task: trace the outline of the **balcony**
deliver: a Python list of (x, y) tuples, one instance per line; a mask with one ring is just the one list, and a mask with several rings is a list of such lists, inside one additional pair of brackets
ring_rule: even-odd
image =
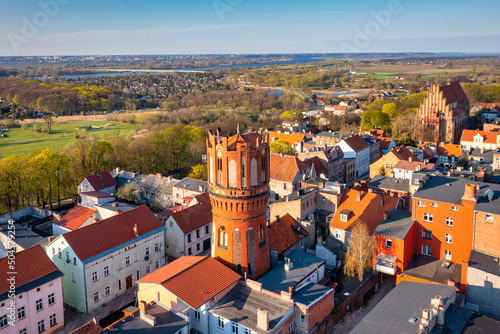
[(376, 271), (379, 272), (392, 275), (395, 275), (396, 271), (396, 258), (397, 257), (384, 254), (378, 254), (376, 257)]

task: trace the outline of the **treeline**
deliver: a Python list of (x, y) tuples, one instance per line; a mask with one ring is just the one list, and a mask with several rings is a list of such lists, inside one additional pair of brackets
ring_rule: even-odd
[(87, 176), (110, 170), (117, 166), (130, 171), (136, 171), (142, 174), (161, 173), (186, 169), (192, 165), (202, 163), (202, 157), (205, 151), (205, 131), (191, 126), (173, 125), (145, 136), (136, 138), (125, 137), (111, 137), (104, 139), (87, 138), (79, 139), (66, 147), (60, 152), (52, 152), (46, 149), (24, 156), (15, 155), (0, 160), (0, 212), (15, 210), (30, 205), (53, 206), (53, 202), (74, 195), (78, 184)]
[(484, 85), (477, 83), (466, 83), (461, 85), (462, 86), (468, 97), (471, 102), (483, 102), (496, 103), (494, 102), (500, 103), (500, 84), (494, 85)]

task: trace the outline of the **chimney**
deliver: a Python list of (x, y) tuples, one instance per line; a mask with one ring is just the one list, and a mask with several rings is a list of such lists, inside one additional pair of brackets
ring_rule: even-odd
[(295, 284), (293, 284), (289, 286), (288, 291), (290, 295), (294, 295), (292, 294), (295, 293), (295, 288), (296, 288)]
[(114, 207), (118, 207), (119, 205), (119, 203), (117, 202), (115, 202), (111, 205)]
[(200, 192), (204, 192), (204, 187), (201, 185), (199, 185), (199, 190)]
[(159, 178), (163, 177), (162, 176), (162, 174), (160, 173), (156, 173), (156, 177)]
[(470, 172), (473, 172), (473, 168), (472, 165), (469, 169)]
[(485, 153), (484, 152), (484, 146), (481, 146), (480, 151), (481, 154)]
[(421, 166), (419, 163), (416, 167), (416, 171), (420, 171), (421, 170)]
[(124, 211), (120, 210), (117, 210), (113, 213), (116, 215), (118, 215)]
[(286, 262), (284, 267), (285, 271), (291, 271), (289, 270), (293, 269), (293, 263), (291, 263), (290, 258), (287, 258), (287, 262)]
[(384, 206), (384, 194), (381, 194), (380, 199), (380, 205), (381, 207)]
[(413, 160), (412, 157), (409, 157), (408, 160), (410, 163), (414, 161)]
[(136, 223), (133, 228), (134, 235), (137, 237), (140, 236), (138, 234), (138, 230), (137, 225)]
[(465, 186), (464, 197), (470, 199), (475, 199), (476, 197), (476, 186), (473, 184), (466, 184)]
[(98, 218), (94, 218), (93, 221), (93, 223), (97, 223), (101, 220)]
[(423, 188), (424, 185), (424, 181), (423, 180), (419, 180), (419, 188)]
[(279, 223), (280, 221), (280, 216), (278, 215), (276, 215), (276, 222)]
[(48, 242), (52, 242), (54, 240), (54, 236), (49, 236), (48, 238)]
[(116, 167), (115, 169), (116, 173), (118, 173), (122, 170), (121, 169), (120, 167)]
[(142, 300), (139, 302), (140, 318), (143, 319), (144, 319), (146, 312), (146, 302)]
[(260, 308), (257, 311), (257, 328), (258, 328), (264, 331), (268, 331), (269, 329), (269, 312)]
[(357, 201), (360, 202), (361, 200), (361, 190), (357, 189)]

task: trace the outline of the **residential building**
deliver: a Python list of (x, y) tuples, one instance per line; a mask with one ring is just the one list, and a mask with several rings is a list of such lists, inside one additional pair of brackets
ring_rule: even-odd
[(422, 126), (429, 128), (434, 134), (434, 141), (449, 144), (458, 144), (463, 130), (467, 128), (470, 110), (469, 101), (458, 80), (442, 87), (434, 83), (423, 102), (420, 106), (417, 111), (416, 121), (422, 124)]
[(362, 134), (361, 136), (366, 143), (370, 146), (370, 153), (369, 164), (370, 164), (378, 160), (381, 156), (380, 152), (381, 152), (380, 144), (380, 140), (377, 137), (366, 134)]
[(279, 154), (270, 154), (270, 179), (269, 184), (271, 191), (271, 198), (273, 201), (288, 195), (297, 190), (300, 189), (301, 181), (309, 175), (310, 171), (310, 166), (306, 163), (295, 156)]
[(359, 190), (349, 189), (344, 191), (338, 207), (334, 216), (330, 224), (330, 232), (333, 237), (341, 242), (345, 250), (347, 248), (352, 229), (356, 222), (360, 221), (366, 224), (368, 229), (369, 235), (373, 235), (374, 231), (393, 209), (399, 208), (400, 199), (394, 197), (386, 196), (372, 192), (366, 192)]
[(63, 281), (64, 299), (65, 303), (83, 313), (88, 313), (109, 302), (134, 287), (134, 283), (142, 277), (156, 270), (165, 264), (164, 245), (165, 240), (164, 233), (165, 228), (148, 207), (144, 205), (61, 235), (45, 245), (46, 253), (64, 274)]
[(375, 270), (379, 273), (393, 275), (401, 273), (409, 263), (414, 254), (415, 222), (411, 217), (411, 213), (403, 210), (394, 209), (388, 215), (373, 232), (374, 238), (374, 251)]
[[(14, 248), (16, 252), (22, 251), (35, 245), (43, 245), (50, 241), (54, 237), (43, 237), (35, 232), (30, 228), (24, 226), (20, 224), (14, 223), (14, 224), (6, 226), (0, 229), (0, 240), (1, 244), (6, 251), (10, 249)], [(11, 231), (15, 231), (15, 238), (13, 238), (13, 232)]]
[(344, 159), (344, 182), (348, 185), (353, 185), (354, 181), (355, 181), (356, 163), (356, 159), (354, 158), (348, 158)]
[[(308, 121), (304, 120), (305, 121), (297, 120), (295, 121), (283, 121), (282, 123), (282, 127), (286, 130), (284, 131), (293, 132), (300, 132), (306, 129), (308, 125)], [(273, 141), (271, 137), (271, 142)]]
[(105, 171), (99, 174), (88, 176), (78, 185), (78, 194), (86, 192), (100, 191), (105, 193), (112, 194), (112, 195), (116, 194), (116, 189), (117, 183), (111, 175), (110, 172)]
[(370, 170), (370, 177), (372, 178), (376, 175), (380, 175), (385, 176), (394, 177), (394, 169), (395, 165), (401, 161), (418, 162), (418, 158), (409, 150), (403, 145), (397, 146), (399, 147), (394, 148), (388, 153), (383, 156), (375, 162), (369, 166)]
[(194, 197), (190, 204), (184, 209), (170, 215), (165, 221), (165, 252), (169, 258), (176, 259), (185, 256), (198, 255), (211, 249), (212, 219), (212, 208), (208, 192)]
[(269, 223), (268, 233), (269, 247), (272, 259), (280, 257), (281, 259), (294, 249), (299, 250), (305, 250), (305, 244), (303, 239), (308, 236), (308, 232), (288, 213), (283, 216), (279, 217)]
[(344, 159), (351, 158), (355, 158), (355, 180), (367, 178), (370, 171), (370, 146), (363, 138), (358, 135), (354, 135), (354, 136), (341, 140), (338, 145), (344, 153)]
[(64, 327), (64, 311), (62, 281), (63, 274), (49, 259), (40, 245), (36, 245), (9, 256), (0, 258), (0, 333), (4, 334), (33, 333), (53, 333), (60, 330)]
[(105, 192), (99, 191), (92, 191), (90, 192), (83, 192), (79, 194), (79, 198), (78, 200), (79, 204), (81, 204), (87, 207), (92, 207), (97, 206), (108, 203), (111, 203), (115, 201), (115, 196), (111, 194)]
[(334, 105), (325, 105), (324, 108), (324, 110), (326, 113), (338, 116), (342, 116), (346, 114), (347, 107), (346, 106)]
[(380, 141), (380, 148), (383, 154), (384, 155), (391, 151), (392, 149), (396, 147), (396, 143), (395, 143), (394, 139), (387, 137), (377, 137)]
[(333, 146), (337, 145), (339, 142), (350, 137), (351, 135), (349, 134), (337, 133), (330, 131), (324, 131), (316, 135), (316, 145), (318, 146), (322, 146), (326, 147)]
[[(439, 145), (431, 145), (427, 146), (433, 151), (433, 157), (435, 160), (431, 160), (431, 162), (435, 163), (437, 167), (450, 167), (456, 165), (459, 161), (462, 156), (462, 150), (460, 145), (440, 143)], [(426, 150), (423, 152), (425, 156), (425, 154)]]
[(370, 182), (368, 185), (368, 191), (377, 193), (401, 199), (400, 205), (406, 210), (411, 210), (411, 193), (410, 180), (392, 178), (384, 176), (376, 175)]
[(463, 150), (470, 150), (474, 148), (481, 150), (495, 150), (500, 147), (500, 131), (490, 131), (468, 130), (467, 129), (463, 131), (460, 141), (461, 146)]
[(344, 182), (344, 154), (339, 146), (335, 146), (327, 148), (317, 146), (315, 147), (305, 151), (307, 152), (298, 153), (298, 158), (304, 161), (316, 157), (322, 162), (324, 167), (326, 167), (327, 171), (326, 178), (331, 181), (338, 182)]
[(198, 195), (208, 190), (208, 183), (205, 181), (198, 180), (187, 177), (179, 181), (172, 185), (172, 202), (179, 204), (188, 204), (192, 200), (195, 195)]
[(393, 170), (394, 174), (393, 176), (394, 178), (410, 180), (412, 179), (413, 173), (418, 172), (430, 172), (435, 170), (435, 164), (418, 161), (413, 161), (401, 160), (395, 164)]
[(250, 278), (258, 278), (270, 269), (266, 212), (269, 199), (270, 187), (270, 152), (268, 135), (256, 133), (237, 134), (229, 138), (210, 133), (207, 143), (208, 176), (210, 200), (212, 204), (213, 218), (212, 256), (237, 272)]
[(293, 148), (295, 152), (296, 152), (300, 151), (301, 145), (306, 139), (306, 135), (303, 133), (290, 132), (286, 131), (285, 132), (279, 131), (269, 131), (269, 135), (270, 141), (271, 143), (275, 141), (276, 140), (282, 140), (289, 143)]
[(142, 278), (138, 282), (137, 299), (139, 303), (144, 303), (156, 302), (175, 312), (179, 312), (189, 317), (191, 329), (204, 333), (209, 333), (209, 310), (236, 286), (241, 277), (214, 258), (199, 256), (185, 256), (170, 263), (156, 271)]

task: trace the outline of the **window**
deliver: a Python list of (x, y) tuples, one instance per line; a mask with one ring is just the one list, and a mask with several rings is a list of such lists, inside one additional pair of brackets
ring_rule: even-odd
[(92, 273), (92, 280), (93, 282), (97, 282), (98, 280), (98, 272), (96, 271)]
[(72, 282), (76, 283), (76, 274), (73, 270), (71, 273), (71, 278)]
[(492, 222), (493, 220), (493, 215), (489, 214), (486, 214), (486, 219), (485, 217), (486, 221), (488, 221)]
[(392, 246), (392, 239), (387, 238), (386, 241), (386, 248), (391, 248)]
[(148, 246), (145, 250), (145, 256), (149, 256), (150, 254), (150, 250)]
[(160, 248), (159, 243), (155, 243), (154, 248), (155, 252), (161, 251), (160, 250)]
[(54, 304), (55, 304), (55, 293), (52, 293), (48, 295), (48, 305), (50, 306)]
[(131, 265), (131, 260), (130, 256), (127, 256), (125, 259), (125, 266), (127, 267)]
[(423, 216), (423, 221), (426, 222), (433, 222), (433, 216), (432, 214), (424, 213)]
[(303, 323), (304, 325), (305, 321), (305, 315), (301, 314), (300, 317), (300, 323)]
[(446, 226), (451, 226), (449, 227), (453, 226), (453, 219), (449, 217), (447, 217), (446, 220)]
[(0, 317), (0, 328), (3, 328), (7, 326), (8, 324), (7, 315), (4, 315)]
[(348, 215), (346, 214), (341, 214), (340, 217), (342, 222), (347, 222), (348, 220)]
[(69, 264), (71, 261), (69, 251), (66, 251), (66, 260)]
[(96, 304), (99, 300), (99, 292), (94, 292), (93, 297), (94, 304), (95, 302)]
[(423, 244), (422, 249), (422, 254), (424, 255), (431, 256), (431, 247), (429, 246), (424, 246)]
[(207, 226), (209, 225), (205, 226), (205, 233), (207, 234), (211, 233), (209, 231), (209, 226)]
[(45, 331), (45, 322), (46, 321), (42, 320), (38, 322), (37, 325), (38, 329), (38, 333), (42, 333), (41, 332)]
[(390, 164), (386, 164), (385, 167), (387, 169), (391, 168), (390, 167)]
[(451, 211), (458, 211), (458, 207), (454, 206), (452, 206), (450, 207)]
[(230, 333), (238, 334), (238, 326), (237, 324), (233, 322), (231, 325), (232, 325), (232, 332)]
[(36, 301), (36, 311), (38, 312), (42, 310), (43, 310), (43, 299), (40, 299)]
[(110, 275), (109, 266), (105, 266), (103, 270), (104, 274), (104, 277), (106, 277)]
[(18, 320), (21, 319), (25, 318), (26, 317), (25, 306), (21, 306), (23, 307), (18, 308), (17, 313), (18, 311)]
[(133, 259), (134, 263), (137, 262), (138, 262), (138, 256), (139, 256), (138, 252), (137, 252), (133, 254)]
[(452, 235), (450, 234), (446, 234), (445, 237), (445, 242), (451, 244), (452, 242)]
[(196, 238), (199, 239), (200, 237), (200, 230), (198, 230), (200, 229), (196, 230)]
[(57, 319), (56, 314), (54, 314), (49, 317), (49, 321), (50, 327), (55, 326), (57, 323)]
[(110, 286), (106, 286), (108, 287), (105, 287), (104, 291), (105, 291), (104, 293), (106, 297), (110, 295)]
[(187, 237), (188, 243), (191, 242), (191, 234), (188, 234)]
[(147, 266), (146, 267), (146, 274), (149, 274), (151, 271), (151, 266), (149, 265)]
[(27, 334), (27, 328), (25, 328), (21, 330), (20, 329), (19, 334)]
[(197, 251), (200, 251), (201, 250), (201, 246), (199, 242), (197, 245)]
[(158, 261), (156, 261), (155, 264), (154, 268), (155, 266), (155, 270), (159, 269), (160, 265), (160, 262)]
[(62, 256), (61, 248), (58, 248), (58, 256), (61, 260)]
[(194, 319), (198, 321), (200, 321), (200, 317), (201, 315), (199, 311), (195, 310), (194, 313)]
[(73, 265), (77, 265), (77, 262), (76, 257), (73, 257)]
[(335, 238), (337, 239), (341, 239), (342, 237), (342, 232), (340, 230), (336, 229), (335, 232)]
[(452, 255), (451, 251), (445, 250), (444, 253), (444, 259), (447, 260), (451, 261), (452, 259)]
[(218, 318), (217, 316), (218, 320), (218, 327), (220, 328), (224, 328), (224, 320), (223, 318), (219, 316)]
[(252, 333), (250, 329), (245, 328), (245, 334), (251, 334)]
[(425, 207), (425, 202), (418, 200), (417, 202), (417, 206), (420, 207)]
[(188, 255), (192, 255), (192, 249), (190, 246), (188, 249)]
[(431, 207), (436, 208), (438, 207), (438, 204), (436, 203), (431, 203)]
[(121, 290), (122, 288), (122, 282), (120, 278), (118, 281), (118, 290)]
[(428, 230), (425, 230), (425, 228), (422, 232), (422, 238), (432, 240), (432, 231)]
[(118, 260), (117, 263), (117, 270), (121, 270), (123, 267), (123, 260)]
[(293, 323), (292, 323), (290, 324), (289, 324), (288, 328), (288, 332), (291, 332), (293, 329)]

